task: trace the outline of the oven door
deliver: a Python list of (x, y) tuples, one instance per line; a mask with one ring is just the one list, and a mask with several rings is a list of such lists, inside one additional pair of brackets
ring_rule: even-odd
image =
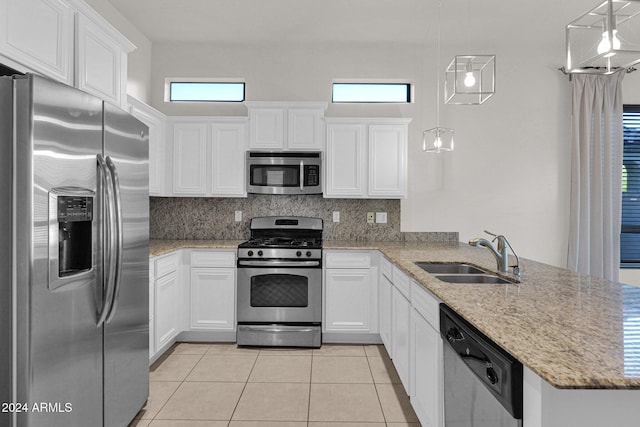
[(237, 273), (237, 318), (239, 323), (320, 323), (322, 316), (322, 271), (319, 261), (306, 261), (306, 263), (315, 263), (317, 267), (311, 267), (304, 265), (305, 261), (290, 262), (283, 265), (271, 266), (275, 261), (244, 261), (255, 266), (243, 266), (241, 260)]

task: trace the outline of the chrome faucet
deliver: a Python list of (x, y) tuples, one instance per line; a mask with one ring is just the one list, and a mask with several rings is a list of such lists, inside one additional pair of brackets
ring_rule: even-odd
[[(513, 274), (520, 277), (520, 273), (519, 258), (504, 235), (497, 235), (486, 230), (484, 231), (486, 233), (494, 237), (491, 242), (483, 238), (475, 238), (468, 241), (469, 245), (474, 246), (483, 246), (490, 250), (496, 259), (497, 263), (497, 267), (500, 272), (508, 273), (509, 271), (508, 247), (510, 249), (516, 259), (516, 265), (513, 266)], [(493, 246), (492, 242), (497, 240), (497, 249)]]

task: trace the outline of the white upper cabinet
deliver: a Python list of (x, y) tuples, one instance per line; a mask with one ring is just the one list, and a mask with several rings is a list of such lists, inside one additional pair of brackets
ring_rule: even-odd
[(168, 188), (162, 195), (169, 196), (237, 197), (246, 197), (245, 178), (245, 163), (247, 118), (238, 117), (171, 117), (168, 127), (171, 136), (172, 156), (166, 163), (172, 171)]
[(147, 125), (149, 128), (149, 194), (152, 196), (159, 196), (164, 194), (165, 164), (166, 116), (162, 113), (142, 102), (132, 97), (128, 97), (128, 101), (131, 114)]
[(207, 123), (175, 123), (173, 126), (173, 193), (176, 195), (183, 195), (204, 196), (206, 192), (206, 173), (207, 151)]
[(364, 125), (356, 123), (333, 123), (327, 125), (327, 143), (325, 159), (326, 183), (324, 197), (363, 197), (365, 193), (365, 173), (366, 169), (365, 156), (365, 137), (366, 129)]
[(399, 124), (371, 124), (368, 129), (369, 169), (368, 196), (375, 198), (393, 198), (406, 196), (407, 154), (407, 125)]
[(0, 0), (0, 52), (3, 62), (22, 71), (35, 72), (84, 90), (120, 107), (127, 109), (126, 87), (127, 83), (127, 55), (136, 47), (82, 0)]
[(211, 193), (216, 195), (225, 196), (246, 196), (245, 177), (245, 159), (246, 123), (230, 123), (220, 122), (211, 124)]
[(323, 119), (327, 104), (315, 102), (246, 102), (248, 108), (249, 118), (249, 148), (253, 150), (299, 150), (322, 151), (324, 146), (324, 124)]
[(340, 198), (406, 198), (408, 134), (408, 125), (412, 119), (390, 119), (344, 118), (326, 118), (327, 126), (327, 144), (325, 156), (325, 166), (326, 176), (324, 196)]
[(0, 54), (13, 63), (7, 64), (18, 68), (22, 65), (32, 70), (67, 84), (73, 85), (74, 22), (74, 11), (67, 3), (61, 0), (0, 0)]
[(80, 13), (77, 17), (77, 50), (76, 73), (76, 86), (81, 89), (93, 94), (116, 105), (121, 105), (126, 100), (127, 56), (133, 45), (125, 47), (93, 20)]

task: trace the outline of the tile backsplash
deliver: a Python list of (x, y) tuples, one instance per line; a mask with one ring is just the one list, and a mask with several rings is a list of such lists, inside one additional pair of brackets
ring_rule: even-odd
[[(249, 222), (252, 217), (263, 216), (301, 216), (318, 217), (324, 219), (324, 240), (387, 241), (396, 241), (409, 240), (439, 242), (458, 242), (458, 232), (416, 232), (404, 233), (400, 231), (400, 201), (379, 199), (326, 199), (321, 196), (293, 196), (255, 195), (251, 194), (246, 198), (174, 198), (150, 197), (150, 239), (194, 239), (243, 240), (249, 237)], [(387, 224), (370, 224), (366, 222), (367, 212), (387, 212)], [(340, 222), (332, 222), (334, 210), (340, 212)], [(242, 211), (242, 221), (235, 222), (235, 211)]]

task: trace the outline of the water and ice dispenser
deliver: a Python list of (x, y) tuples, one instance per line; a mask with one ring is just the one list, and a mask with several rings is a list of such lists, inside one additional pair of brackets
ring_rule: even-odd
[(74, 188), (60, 188), (51, 190), (50, 194), (49, 217), (49, 288), (53, 290), (68, 284), (80, 285), (92, 281), (95, 276), (94, 265), (95, 248), (97, 237), (94, 235), (98, 229), (94, 223), (94, 203), (95, 193), (90, 190)]

